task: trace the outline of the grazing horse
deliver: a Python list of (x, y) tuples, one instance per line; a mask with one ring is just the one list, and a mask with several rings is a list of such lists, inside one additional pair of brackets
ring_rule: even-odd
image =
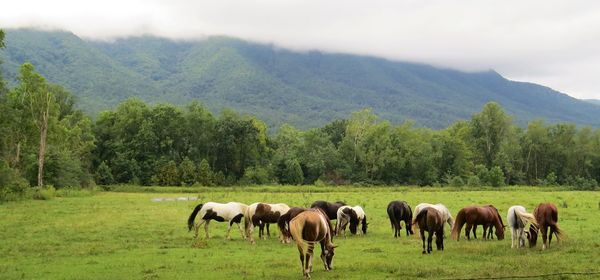
[[(423, 245), (422, 254), (431, 253), (432, 249), (432, 244), (433, 236), (435, 233), (436, 239), (436, 246), (437, 250), (443, 250), (444, 248), (443, 242), (444, 234), (444, 225), (445, 221), (442, 214), (439, 211), (432, 207), (425, 207), (418, 213), (412, 225), (417, 225), (420, 231), (420, 235), (422, 239)], [(425, 245), (425, 231), (428, 231), (427, 249)]]
[[(280, 216), (288, 211), (291, 208), (287, 205), (282, 203), (275, 204), (259, 203), (254, 203), (247, 207), (247, 210), (245, 214), (245, 225), (246, 233), (251, 243), (255, 243), (253, 236), (253, 230), (256, 224), (259, 226), (259, 238), (266, 238), (264, 235), (264, 231), (265, 225), (267, 228), (267, 235), (270, 236), (269, 227), (269, 223), (277, 223)], [(279, 239), (282, 243), (286, 241), (280, 233)]]
[[(241, 233), (242, 238), (246, 238), (240, 224), (242, 218), (248, 207), (247, 205), (237, 202), (231, 202), (224, 204), (212, 202), (209, 202), (197, 205), (188, 219), (188, 229), (191, 231), (193, 227), (195, 230), (195, 239), (198, 235), (199, 227), (204, 223), (205, 235), (207, 240), (209, 238), (208, 227), (211, 220), (219, 222), (229, 221), (229, 225), (226, 236), (227, 239), (231, 239), (230, 232), (233, 223), (236, 223)], [(194, 221), (198, 213), (200, 213), (201, 221), (195, 224)]]
[(337, 219), (337, 212), (340, 207), (347, 205), (343, 202), (339, 201), (332, 203), (324, 201), (315, 201), (311, 206), (311, 208), (319, 208), (323, 210), (331, 221)]
[[(540, 203), (534, 210), (533, 215), (538, 224), (538, 225), (531, 224), (529, 229), (528, 236), (530, 247), (534, 247), (537, 244), (538, 230), (541, 231), (543, 245), (542, 250), (546, 249), (550, 245), (552, 238), (553, 233), (556, 237), (558, 243), (563, 234), (557, 223), (558, 221), (558, 212), (557, 208), (554, 204), (548, 203)], [(547, 235), (549, 235), (548, 244), (547, 241)]]
[(474, 238), (476, 238), (476, 225), (483, 225), (484, 231), (483, 238), (487, 239), (486, 233), (488, 226), (493, 225), (496, 231), (495, 233), (499, 241), (500, 240), (504, 239), (504, 225), (497, 209), (491, 205), (485, 206), (472, 206), (466, 207), (460, 210), (456, 217), (456, 220), (452, 229), (452, 238), (458, 241), (459, 239), (459, 235), (463, 225), (466, 223), (465, 235), (469, 241), (471, 228), (473, 229)]
[(332, 262), (334, 255), (334, 250), (335, 246), (332, 242), (332, 226), (326, 214), (321, 209), (309, 209), (299, 213), (290, 222), (290, 232), (297, 245), (301, 261), (303, 274), (306, 278), (310, 278), (310, 274), (312, 271), (312, 262), (315, 243), (319, 242), (321, 246), (321, 258), (327, 271), (333, 269)]
[[(368, 226), (366, 213), (365, 213), (363, 208), (358, 205), (351, 208), (356, 214), (357, 220), (353, 221), (350, 222), (349, 228), (352, 234), (356, 234), (360, 235), (362, 234), (366, 234)], [(358, 231), (357, 228), (360, 223), (361, 227), (361, 231)]]
[(281, 233), (286, 241), (286, 243), (287, 243), (291, 242), (288, 240), (292, 237), (289, 230), (289, 222), (300, 213), (308, 209), (300, 207), (292, 207), (284, 214), (280, 216), (277, 223)]
[(415, 208), (415, 209), (414, 213), (417, 214), (421, 211), (420, 210), (426, 207), (431, 207), (437, 210), (442, 214), (444, 221), (448, 223), (448, 224), (451, 230), (454, 225), (454, 220), (450, 212), (446, 206), (442, 204), (438, 204), (420, 203)]
[[(507, 220), (508, 224), (511, 228), (511, 248), (520, 248), (525, 246), (525, 232), (526, 224), (529, 223), (535, 225), (537, 225), (535, 218), (531, 213), (527, 213), (525, 207), (518, 205), (509, 207), (507, 214)], [(490, 231), (491, 234), (491, 228)]]
[(412, 209), (407, 202), (403, 201), (393, 201), (388, 204), (387, 208), (387, 212), (389, 217), (392, 228), (394, 231), (394, 237), (399, 237), (402, 227), (400, 223), (403, 220), (406, 228), (406, 235), (408, 236), (414, 233), (411, 226), (413, 215)]

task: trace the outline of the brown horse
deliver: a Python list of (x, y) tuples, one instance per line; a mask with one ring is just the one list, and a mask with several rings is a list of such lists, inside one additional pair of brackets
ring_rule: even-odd
[(498, 240), (504, 239), (504, 225), (497, 209), (492, 205), (488, 205), (486, 206), (471, 206), (463, 208), (458, 212), (452, 231), (452, 238), (455, 240), (459, 240), (459, 235), (463, 225), (466, 223), (465, 235), (469, 241), (470, 239), (470, 231), (473, 231), (474, 238), (476, 238), (476, 225), (482, 225), (484, 229), (483, 238), (487, 239), (487, 232), (488, 227), (493, 226)]
[[(420, 235), (422, 239), (423, 245), (422, 254), (431, 253), (432, 249), (432, 244), (433, 236), (435, 233), (436, 239), (436, 244), (437, 250), (443, 250), (444, 226), (445, 221), (442, 214), (434, 208), (430, 207), (426, 207), (421, 210), (417, 215), (412, 225), (417, 225), (420, 231)], [(425, 231), (428, 231), (427, 248), (425, 246)]]
[(319, 242), (321, 246), (321, 258), (327, 271), (332, 269), (332, 262), (334, 255), (334, 246), (332, 242), (332, 227), (330, 222), (325, 213), (319, 209), (309, 209), (299, 213), (290, 222), (290, 231), (291, 235), (296, 242), (299, 251), (303, 274), (306, 278), (310, 278), (310, 274), (312, 271), (312, 260), (315, 243)]
[(300, 213), (308, 209), (300, 207), (291, 207), (287, 212), (280, 216), (277, 223), (280, 230), (283, 236), (287, 243), (289, 243), (289, 239), (292, 237), (289, 230), (289, 222)]
[(540, 203), (534, 210), (533, 214), (537, 223), (539, 228), (534, 224), (530, 225), (530, 229), (526, 234), (529, 241), (530, 247), (534, 247), (536, 245), (538, 236), (538, 230), (541, 231), (543, 246), (542, 248), (543, 250), (549, 247), (553, 233), (556, 237), (558, 243), (563, 234), (559, 227), (557, 223), (558, 219), (558, 212), (557, 208), (554, 204), (548, 203)]

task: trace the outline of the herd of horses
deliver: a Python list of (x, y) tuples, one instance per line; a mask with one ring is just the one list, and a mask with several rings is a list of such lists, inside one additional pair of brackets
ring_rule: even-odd
[[(265, 238), (270, 235), (269, 224), (277, 224), (280, 232), (279, 239), (281, 243), (290, 243), (293, 238), (299, 251), (303, 275), (310, 279), (314, 246), (318, 242), (321, 247), (321, 258), (326, 270), (331, 270), (335, 246), (332, 242), (334, 236), (346, 236), (346, 227), (353, 234), (366, 234), (368, 226), (367, 216), (361, 205), (350, 206), (343, 202), (315, 201), (309, 208), (293, 207), (283, 204), (254, 203), (249, 205), (237, 202), (221, 203), (209, 202), (197, 205), (188, 218), (188, 230), (194, 230), (197, 238), (200, 226), (204, 225), (205, 237), (209, 238), (208, 224), (212, 221), (229, 223), (226, 235), (227, 240), (231, 238), (230, 232), (233, 224), (237, 225), (242, 237), (254, 244), (253, 232), (255, 227), (259, 226), (259, 238)], [(506, 227), (497, 208), (492, 205), (462, 207), (454, 219), (447, 207), (442, 204), (421, 203), (416, 206), (414, 214), (408, 202), (396, 200), (388, 203), (387, 212), (395, 237), (400, 237), (403, 221), (407, 236), (415, 234), (413, 229), (418, 228), (423, 246), (423, 255), (433, 252), (432, 242), (435, 235), (437, 250), (444, 250), (444, 227), (447, 223), (451, 229), (451, 238), (457, 241), (464, 225), (465, 229), (465, 236), (469, 241), (471, 232), (476, 240), (476, 230), (479, 225), (483, 228), (483, 239), (493, 239), (493, 233), (499, 241), (504, 239), (504, 231)], [(512, 239), (511, 248), (524, 248), (527, 240), (530, 247), (534, 247), (540, 234), (543, 242), (542, 249), (546, 249), (550, 244), (553, 234), (558, 241), (562, 233), (558, 225), (558, 208), (552, 203), (541, 203), (529, 214), (523, 206), (517, 205), (510, 207), (507, 214), (508, 225), (512, 231)], [(336, 226), (332, 226), (332, 220), (336, 220)], [(244, 230), (240, 224), (244, 219)], [(194, 221), (200, 216), (199, 222)], [(267, 231), (266, 236), (264, 232), (265, 227)]]

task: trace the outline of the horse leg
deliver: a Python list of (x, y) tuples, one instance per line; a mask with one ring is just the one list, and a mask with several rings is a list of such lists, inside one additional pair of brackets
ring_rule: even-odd
[(270, 230), (269, 227), (270, 229), (270, 224), (268, 223), (266, 223), (267, 235), (270, 239), (271, 235), (270, 237)]
[(427, 253), (431, 253), (432, 249), (433, 232), (433, 230), (429, 230), (428, 232), (427, 247)]
[(231, 231), (232, 223), (234, 222), (230, 222), (227, 230), (226, 237), (227, 240), (231, 240), (230, 231)]
[[(515, 244), (515, 239), (516, 239), (518, 234), (517, 233), (518, 230), (517, 230), (513, 228), (511, 228), (511, 249), (514, 248)], [(520, 241), (519, 242), (520, 244)]]
[(211, 220), (206, 220), (205, 225), (204, 223), (205, 234), (205, 238), (207, 239), (211, 238), (209, 236), (208, 228), (210, 221)]
[(549, 228), (549, 232), (548, 236), (549, 234), (548, 238), (549, 236), (548, 243), (548, 249), (549, 247), (552, 239), (553, 233), (554, 235), (553, 227), (551, 227)]
[[(309, 243), (307, 249), (306, 257), (307, 259), (307, 265), (306, 270), (307, 268), (307, 274), (313, 271), (312, 265), (314, 249), (314, 243)], [(309, 277), (310, 279), (310, 274)]]
[(241, 226), (241, 223), (236, 223), (239, 230), (243, 239), (246, 240), (247, 238), (244, 231)]
[(306, 273), (304, 268), (305, 266), (305, 256), (303, 247), (301, 243), (297, 242), (297, 246), (299, 253), (301, 264), (301, 269), (304, 277), (305, 275), (306, 277)]
[(472, 230), (472, 234), (473, 232), (474, 239), (477, 239), (476, 231), (477, 227), (478, 226), (474, 224)]
[(542, 239), (543, 243), (542, 250), (545, 250), (547, 247), (547, 230), (546, 226), (544, 226), (540, 228), (540, 231), (542, 235)]
[(484, 224), (483, 226), (482, 224), (483, 230), (483, 240), (485, 240), (489, 237), (487, 237), (487, 232), (488, 226)]
[(424, 231), (426, 231), (422, 228), (420, 228), (420, 233), (422, 241), (423, 246), (423, 250), (422, 253), (425, 254), (426, 254), (425, 239), (425, 235)]
[(330, 270), (328, 265), (327, 264), (325, 250), (325, 242), (323, 239), (320, 243), (321, 249), (321, 258), (322, 260), (326, 271)]
[(195, 233), (194, 238), (197, 238), (199, 233), (199, 228), (202, 224), (206, 222), (206, 220), (201, 219), (199, 223), (194, 226)]
[(467, 240), (470, 240), (470, 233), (472, 228), (472, 224), (467, 223), (465, 229), (465, 233)]

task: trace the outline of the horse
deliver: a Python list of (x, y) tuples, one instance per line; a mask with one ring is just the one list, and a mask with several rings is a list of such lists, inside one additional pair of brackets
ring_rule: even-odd
[(414, 233), (411, 226), (413, 215), (412, 210), (406, 201), (393, 201), (388, 204), (387, 208), (387, 212), (390, 220), (391, 226), (394, 232), (394, 237), (399, 237), (402, 228), (400, 222), (403, 220), (406, 228), (406, 235), (408, 236)]
[(420, 210), (426, 207), (431, 207), (439, 211), (442, 215), (445, 222), (447, 222), (450, 227), (450, 230), (454, 225), (454, 220), (450, 212), (446, 206), (442, 204), (435, 204), (435, 205), (427, 203), (419, 203), (415, 208), (415, 209), (414, 213), (417, 214), (421, 211)]
[[(433, 236), (435, 233), (436, 239), (436, 246), (437, 250), (443, 250), (444, 248), (443, 242), (444, 234), (444, 225), (445, 221), (442, 214), (439, 211), (432, 207), (425, 207), (418, 212), (416, 217), (412, 224), (413, 225), (417, 225), (420, 231), (420, 235), (422, 239), (423, 247), (422, 253), (427, 254), (431, 253), (432, 249), (432, 244)], [(427, 249), (425, 245), (425, 231), (428, 231)]]
[[(254, 203), (247, 207), (245, 215), (245, 225), (246, 233), (251, 243), (255, 243), (253, 236), (253, 230), (255, 225), (259, 225), (259, 238), (265, 238), (264, 233), (264, 229), (266, 225), (267, 228), (267, 234), (270, 238), (269, 225), (271, 223), (277, 223), (280, 216), (288, 211), (291, 208), (287, 205), (282, 203), (275, 204), (259, 203)], [(280, 242), (284, 243), (285, 241), (282, 234), (279, 235)]]
[[(368, 226), (366, 213), (365, 213), (363, 208), (358, 205), (351, 208), (356, 214), (357, 220), (354, 222), (350, 222), (349, 228), (352, 234), (356, 234), (360, 235), (362, 234), (366, 234)], [(357, 228), (360, 223), (361, 227), (361, 231), (358, 231)]]
[[(194, 239), (198, 237), (199, 227), (204, 223), (205, 235), (206, 239), (209, 239), (208, 227), (211, 220), (219, 222), (229, 221), (229, 225), (226, 236), (227, 239), (231, 239), (230, 232), (233, 223), (236, 223), (241, 233), (242, 238), (246, 239), (245, 234), (240, 225), (242, 218), (248, 207), (247, 205), (237, 202), (231, 202), (224, 204), (212, 202), (208, 202), (204, 204), (198, 204), (194, 209), (188, 219), (188, 228), (190, 232), (194, 227), (195, 231)], [(199, 212), (201, 221), (195, 224), (194, 221)]]
[(345, 238), (345, 231), (346, 227), (349, 223), (349, 227), (352, 234), (361, 234), (358, 230), (358, 225), (361, 224), (362, 226), (361, 230), (363, 234), (366, 234), (368, 225), (366, 215), (362, 207), (358, 206), (351, 207), (349, 206), (342, 206), (338, 208), (337, 217), (337, 222), (335, 231), (335, 235), (339, 235), (342, 231)]
[(504, 225), (497, 209), (491, 205), (485, 206), (471, 206), (461, 209), (456, 216), (456, 220), (452, 229), (452, 239), (459, 241), (459, 235), (463, 225), (466, 223), (465, 235), (469, 241), (470, 239), (470, 232), (472, 227), (474, 238), (476, 238), (476, 225), (483, 225), (484, 230), (483, 237), (485, 239), (487, 238), (486, 233), (488, 226), (493, 225), (497, 231), (495, 233), (499, 241), (504, 239)]
[(309, 278), (312, 271), (312, 260), (315, 243), (319, 242), (321, 246), (321, 258), (324, 264), (326, 271), (333, 269), (332, 263), (334, 255), (334, 250), (336, 246), (332, 243), (332, 226), (326, 214), (320, 209), (309, 209), (299, 213), (289, 222), (291, 235), (296, 242), (300, 257), (302, 268), (303, 276)]
[(300, 207), (292, 207), (284, 214), (280, 216), (277, 223), (281, 233), (286, 241), (286, 243), (289, 243), (289, 239), (292, 237), (289, 231), (289, 224), (290, 220), (297, 216), (300, 213), (308, 209)]
[[(543, 243), (542, 249), (545, 250), (550, 245), (552, 238), (553, 233), (556, 237), (558, 243), (563, 235), (562, 230), (558, 226), (558, 212), (557, 208), (554, 204), (548, 203), (540, 203), (534, 210), (533, 216), (537, 222), (537, 225), (534, 224), (530, 225), (529, 231), (527, 235), (529, 242), (530, 247), (534, 247), (537, 243), (538, 231), (542, 231), (541, 232)], [(547, 241), (547, 235), (549, 235), (548, 244)]]
[[(520, 248), (525, 246), (525, 228), (527, 223), (537, 225), (535, 218), (531, 213), (527, 213), (525, 207), (518, 205), (509, 207), (507, 214), (507, 220), (508, 224), (511, 228), (511, 248)], [(491, 228), (490, 231), (491, 234)]]
[(337, 212), (340, 207), (346, 205), (346, 203), (339, 201), (332, 203), (324, 201), (316, 201), (309, 207), (312, 208), (319, 208), (323, 210), (331, 221), (337, 219)]

